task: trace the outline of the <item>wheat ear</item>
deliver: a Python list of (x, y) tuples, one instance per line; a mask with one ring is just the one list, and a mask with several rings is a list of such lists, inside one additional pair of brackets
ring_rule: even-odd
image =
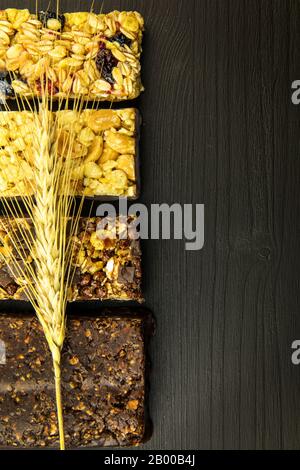
[[(32, 152), (34, 159), (34, 196), (20, 197), (32, 222), (33, 230), (29, 232), (26, 225), (18, 224), (19, 234), (14, 230), (10, 220), (18, 218), (21, 211), (20, 205), (17, 199), (11, 201), (1, 198), (9, 229), (9, 237), (10, 245), (17, 251), (17, 257), (12, 250), (9, 258), (1, 257), (11, 270), (11, 265), (19, 277), (24, 280), (26, 294), (34, 308), (42, 327), (51, 352), (55, 379), (55, 387), (60, 448), (65, 449), (61, 385), (61, 351), (64, 341), (66, 325), (66, 312), (68, 289), (73, 275), (72, 260), (74, 253), (74, 243), (70, 242), (77, 231), (83, 198), (79, 207), (74, 204), (75, 198), (76, 186), (71, 177), (72, 155), (72, 144), (75, 133), (70, 128), (70, 139), (64, 142), (64, 159), (57, 150), (57, 140), (60, 136), (61, 128), (50, 109), (45, 97), (41, 99), (39, 111), (34, 114), (34, 138), (32, 148)], [(31, 252), (34, 263), (34, 269), (27, 261), (26, 251), (22, 244)], [(24, 267), (20, 267), (19, 258), (23, 261)], [(5, 230), (5, 224), (1, 220), (1, 225)], [(80, 107), (81, 103), (77, 103), (76, 110)]]
[[(65, 321), (66, 299), (65, 292), (61, 288), (62, 280), (65, 276), (64, 258), (61, 253), (64, 248), (61, 244), (61, 231), (66, 234), (67, 214), (65, 210), (65, 205), (60, 206), (57, 190), (61, 180), (60, 176), (61, 166), (57, 159), (57, 155), (54, 148), (53, 129), (49, 111), (43, 106), (36, 118), (36, 128), (40, 130), (39, 139), (35, 139), (33, 150), (35, 165), (37, 169), (35, 181), (36, 190), (33, 211), (33, 217), (35, 228), (35, 242), (34, 247), (36, 276), (39, 281), (35, 285), (38, 306), (37, 314), (42, 324), (44, 331), (52, 356), (55, 379), (58, 424), (59, 424), (60, 445), (61, 449), (65, 449), (61, 390), (61, 375), (60, 371), (61, 351), (65, 335)], [(65, 243), (65, 235), (63, 238)]]
[[(63, 413), (61, 387), (61, 352), (65, 336), (66, 324), (66, 312), (68, 288), (73, 275), (72, 262), (75, 246), (69, 240), (73, 240), (74, 235), (77, 231), (83, 201), (76, 207), (74, 203), (76, 190), (75, 182), (71, 180), (72, 156), (72, 142), (75, 136), (74, 129), (70, 129), (70, 139), (64, 143), (63, 159), (57, 151), (57, 142), (61, 131), (51, 112), (53, 105), (52, 89), (49, 95), (47, 73), (45, 73), (47, 83), (44, 83), (44, 72), (39, 79), (42, 84), (42, 91), (38, 110), (35, 103), (31, 104), (26, 97), (15, 97), (19, 111), (29, 108), (35, 114), (34, 125), (35, 137), (32, 150), (34, 158), (34, 179), (32, 187), (35, 196), (21, 196), (21, 200), (33, 224), (33, 233), (29, 231), (20, 224), (20, 236), (10, 229), (10, 244), (16, 249), (17, 256), (12, 252), (9, 259), (1, 255), (2, 261), (6, 262), (9, 269), (13, 266), (13, 270), (25, 281), (25, 292), (35, 310), (42, 327), (51, 352), (55, 379), (55, 388), (60, 447), (61, 451), (65, 449)], [(18, 199), (9, 202), (0, 195), (5, 215), (9, 218), (16, 219), (23, 212)], [(34, 269), (27, 263), (26, 250), (19, 247), (21, 239), (27, 248), (33, 253)], [(81, 110), (83, 102), (79, 97), (73, 104), (73, 110)], [(58, 109), (67, 109), (69, 96), (67, 96), (65, 104), (60, 100)], [(24, 151), (24, 156), (31, 165), (30, 156)], [(24, 267), (20, 267), (19, 259), (23, 261)], [(57, 2), (57, 13), (59, 10), (59, 2)], [(38, 1), (35, 8), (38, 10)], [(9, 109), (5, 102), (5, 108)]]

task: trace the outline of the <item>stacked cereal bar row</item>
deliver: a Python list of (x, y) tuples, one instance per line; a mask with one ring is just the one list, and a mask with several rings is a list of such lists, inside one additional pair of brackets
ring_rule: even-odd
[(49, 11), (32, 14), (27, 10), (8, 9), (0, 11), (0, 93), (4, 97), (12, 97), (17, 94), (30, 97), (39, 95), (45, 90), (55, 97), (81, 96), (86, 99), (111, 101), (133, 99), (137, 97), (143, 89), (140, 76), (140, 61), (142, 37), (144, 22), (140, 14), (136, 12), (122, 12), (116, 11), (106, 14), (99, 14), (83, 12), (59, 14)]
[[(99, 225), (103, 219), (99, 218), (81, 218), (77, 233), (74, 240), (76, 248), (74, 251), (73, 262), (75, 273), (69, 295), (69, 301), (84, 300), (121, 300), (125, 301), (132, 300), (142, 302), (141, 280), (142, 276), (141, 267), (141, 257), (140, 242), (136, 238), (134, 227), (129, 217), (125, 222), (118, 217), (103, 230)], [(26, 285), (20, 274), (25, 271), (24, 261), (20, 260), (17, 269), (12, 252), (17, 256), (15, 249), (11, 242), (10, 232), (14, 231), (24, 255), (26, 253), (26, 263), (33, 264), (33, 256), (26, 240), (30, 239), (33, 229), (31, 219), (9, 219), (1, 218), (0, 223), (0, 299), (26, 300)], [(125, 236), (118, 236), (126, 230)], [(115, 238), (114, 233), (118, 234)]]
[[(81, 99), (95, 101), (119, 101), (137, 98), (142, 90), (140, 58), (144, 21), (139, 13), (114, 11), (108, 14), (86, 13), (82, 12), (61, 14), (49, 11), (32, 14), (27, 10), (8, 9), (0, 11), (0, 104), (11, 98), (22, 98), (23, 105), (29, 99), (43, 96), (61, 99), (58, 108), (70, 98), (76, 98), (77, 109), (81, 108)], [(66, 337), (61, 357), (63, 408), (67, 447), (120, 446), (138, 445), (147, 439), (146, 334), (146, 311), (132, 308), (96, 311), (90, 316), (68, 318)], [(75, 183), (76, 195), (97, 198), (112, 199), (120, 197), (137, 198), (139, 194), (138, 149), (140, 117), (134, 108), (98, 110), (94, 109), (57, 111), (50, 115), (53, 122), (53, 148), (64, 171)], [(32, 447), (57, 447), (59, 442), (51, 355), (39, 321), (22, 313), (18, 315), (0, 314), (0, 448)], [(69, 301), (96, 300), (143, 301), (142, 292), (141, 250), (135, 227), (136, 218), (119, 216), (112, 218), (80, 218), (77, 233), (66, 239), (75, 247), (69, 264), (72, 269), (70, 285), (66, 286)], [(0, 197), (34, 196), (36, 164), (33, 148), (36, 141), (35, 115), (31, 112), (0, 112)], [(34, 222), (26, 217), (13, 219), (0, 217), (0, 299), (27, 301), (30, 287), (35, 281)], [(18, 200), (14, 199), (3, 204), (18, 204)], [(21, 301), (15, 305), (22, 308)]]
[[(64, 110), (54, 114), (58, 121), (57, 152), (63, 159), (65, 150), (72, 153), (73, 163), (72, 178), (77, 182), (77, 195), (93, 196), (119, 196), (133, 198), (138, 196), (137, 183), (139, 124), (138, 112), (133, 108), (120, 110), (93, 110), (87, 109), (81, 112)], [(0, 196), (9, 197), (29, 195), (34, 193), (34, 165), (32, 151), (32, 143), (34, 136), (34, 117), (31, 112), (0, 112)], [(69, 142), (73, 142), (71, 150)]]

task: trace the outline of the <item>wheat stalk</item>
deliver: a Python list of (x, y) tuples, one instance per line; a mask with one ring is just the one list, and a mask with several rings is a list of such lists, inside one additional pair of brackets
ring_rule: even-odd
[[(75, 203), (76, 185), (71, 179), (72, 167), (72, 146), (75, 136), (74, 128), (69, 129), (70, 140), (64, 142), (63, 159), (57, 151), (57, 142), (61, 131), (60, 124), (52, 118), (53, 96), (48, 91), (47, 69), (45, 82), (43, 74), (40, 78), (42, 90), (38, 108), (35, 102), (31, 103), (26, 97), (15, 97), (20, 112), (28, 108), (35, 114), (34, 125), (35, 138), (32, 149), (35, 169), (32, 187), (33, 196), (20, 197), (29, 217), (32, 221), (33, 231), (21, 223), (18, 227), (19, 233), (15, 232), (12, 220), (17, 219), (23, 211), (18, 199), (8, 200), (0, 196), (6, 220), (0, 220), (0, 226), (8, 228), (10, 244), (18, 255), (11, 251), (9, 257), (0, 253), (2, 259), (11, 271), (24, 281), (26, 295), (35, 310), (44, 332), (52, 357), (55, 381), (55, 390), (60, 446), (61, 450), (65, 449), (64, 429), (61, 387), (61, 352), (65, 337), (67, 296), (74, 273), (72, 266), (75, 248), (73, 241), (78, 225), (83, 202), (83, 197), (78, 207)], [(58, 103), (58, 110), (70, 109), (69, 95), (65, 100)], [(72, 103), (73, 110), (80, 111), (83, 106), (83, 98), (79, 98)], [(32, 254), (34, 265), (27, 263), (27, 253), (28, 249)], [(30, 156), (25, 153), (24, 157), (32, 165)], [(57, 15), (59, 11), (59, 2), (57, 1)], [(38, 0), (36, 0), (36, 11), (38, 11)], [(92, 1), (91, 12), (95, 5)], [(5, 102), (6, 110), (10, 110)]]
[(36, 119), (36, 127), (40, 132), (40, 139), (36, 140), (33, 150), (35, 165), (38, 169), (35, 180), (36, 196), (32, 212), (35, 228), (35, 241), (34, 245), (36, 277), (38, 281), (35, 285), (37, 303), (38, 307), (36, 311), (43, 328), (52, 355), (55, 381), (57, 408), (61, 449), (65, 449), (61, 392), (61, 374), (60, 370), (61, 354), (65, 333), (66, 290), (63, 285), (66, 275), (66, 270), (64, 253), (66, 242), (66, 236), (68, 209), (66, 201), (61, 205), (60, 198), (65, 196), (59, 195), (61, 181), (61, 166), (57, 160), (57, 154), (54, 149), (53, 138), (53, 128), (51, 129), (51, 121), (48, 109), (42, 108)]
[[(75, 134), (70, 128), (70, 139), (64, 143), (64, 158), (57, 152), (57, 140), (60, 135), (60, 126), (49, 109), (52, 105), (52, 100), (47, 101), (47, 94), (43, 93), (38, 112), (35, 112), (34, 125), (34, 133), (35, 137), (32, 148), (35, 169), (33, 185), (34, 197), (20, 197), (32, 222), (33, 231), (28, 231), (26, 226), (20, 224), (17, 232), (9, 220), (18, 218), (21, 208), (18, 199), (8, 201), (1, 197), (7, 219), (0, 224), (8, 226), (10, 245), (15, 249), (17, 256), (12, 251), (9, 258), (2, 256), (2, 260), (6, 262), (9, 268), (25, 281), (25, 293), (32, 304), (42, 327), (51, 352), (55, 379), (56, 402), (60, 444), (61, 450), (65, 448), (61, 386), (61, 351), (65, 337), (67, 296), (73, 273), (71, 268), (74, 248), (72, 241), (78, 225), (83, 199), (76, 212), (75, 197), (76, 189), (75, 182), (71, 180), (72, 146)], [(34, 268), (26, 261), (28, 249), (32, 253)], [(81, 106), (81, 102), (77, 100), (74, 104), (74, 109), (78, 110)], [(25, 102), (21, 99), (19, 107), (24, 109)], [(20, 257), (23, 262), (23, 267), (20, 266)], [(63, 105), (59, 103), (60, 111)], [(25, 152), (24, 157), (29, 159)]]

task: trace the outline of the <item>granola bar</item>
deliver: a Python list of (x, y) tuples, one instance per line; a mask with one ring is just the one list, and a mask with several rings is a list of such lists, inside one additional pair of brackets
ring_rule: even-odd
[[(108, 312), (103, 316), (68, 318), (67, 335), (62, 354), (62, 385), (66, 448), (102, 446), (125, 446), (138, 445), (147, 438), (147, 425), (145, 379), (145, 336), (148, 336), (146, 315), (128, 311), (125, 315), (118, 310)], [(58, 447), (58, 434), (51, 355), (39, 323), (35, 317), (22, 315), (6, 315), (1, 313), (0, 318), (0, 448), (24, 448)]]
[[(81, 219), (78, 236), (75, 241), (78, 245), (78, 250), (74, 257), (77, 268), (71, 295), (71, 300), (95, 300), (99, 299), (106, 300), (110, 299), (119, 300), (131, 300), (142, 301), (141, 286), (141, 257), (140, 242), (130, 238), (131, 234), (129, 232), (127, 239), (111, 238), (111, 229), (107, 226), (105, 237), (99, 238), (97, 234), (97, 225), (101, 222), (102, 218), (91, 218), (89, 219)], [(118, 234), (121, 232), (123, 223), (120, 219), (116, 219), (116, 230)]]
[[(102, 218), (82, 218), (79, 225), (78, 232), (74, 240), (75, 247), (73, 261), (75, 273), (69, 295), (69, 301), (84, 300), (104, 300), (143, 301), (141, 286), (142, 273), (141, 268), (141, 258), (140, 241), (135, 239), (134, 228), (130, 228), (130, 220), (128, 220), (128, 233), (126, 239), (112, 238), (116, 229), (117, 236), (124, 228), (124, 222), (118, 218), (111, 221), (110, 225), (105, 225), (105, 229), (98, 229)], [(30, 249), (21, 238), (25, 230), (32, 230), (32, 225), (29, 219), (17, 219), (11, 220), (1, 219), (0, 240), (1, 244), (0, 251), (0, 299), (26, 300), (26, 285), (21, 275), (26, 268), (24, 263), (33, 263), (33, 256)], [(13, 230), (18, 232), (16, 236), (22, 248), (22, 257), (19, 261), (21, 269), (16, 269), (12, 262), (8, 268), (4, 258), (10, 260), (12, 249), (17, 256), (16, 247), (11, 246), (9, 233)]]
[(141, 67), (140, 62), (142, 35), (145, 22), (138, 12), (113, 11), (107, 14), (99, 14), (84, 12), (57, 14), (49, 11), (32, 14), (27, 10), (12, 9), (0, 10), (0, 93), (4, 98), (19, 95), (31, 97), (41, 95), (44, 91), (57, 98), (80, 96), (86, 99), (116, 101), (136, 98), (143, 89), (140, 76)]
[[(82, 111), (59, 111), (54, 114), (57, 121), (57, 153), (64, 159), (64, 152), (71, 152), (73, 163), (72, 176), (76, 185), (76, 192), (78, 196), (96, 197), (98, 199), (112, 197), (120, 197), (136, 198), (138, 194), (138, 161), (139, 115), (137, 110), (130, 108), (118, 110), (98, 110), (86, 109)], [(32, 152), (32, 145), (35, 133), (34, 124), (34, 117), (32, 113), (25, 111), (21, 112), (0, 112), (0, 197), (10, 197), (30, 195), (34, 194), (34, 158)]]

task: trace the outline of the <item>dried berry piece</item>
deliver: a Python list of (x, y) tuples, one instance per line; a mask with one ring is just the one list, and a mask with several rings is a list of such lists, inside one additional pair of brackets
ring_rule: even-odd
[(6, 78), (0, 78), (0, 103), (2, 99), (2, 101), (5, 101), (6, 98), (14, 95), (14, 92), (12, 86), (10, 82), (11, 81)]
[(57, 94), (59, 90), (58, 89), (52, 81), (44, 79), (44, 81), (42, 84), (41, 80), (37, 80), (36, 85), (37, 92), (40, 94), (43, 94), (46, 90), (46, 94), (53, 95)]
[(120, 44), (122, 46), (126, 45), (130, 47), (131, 43), (132, 43), (131, 39), (127, 38), (123, 33), (119, 32), (117, 34), (108, 40), (111, 42), (116, 42)]
[(113, 84), (114, 84), (114, 80), (112, 75), (112, 71), (114, 67), (116, 67), (118, 62), (117, 60), (113, 55), (110, 50), (106, 49), (102, 49), (101, 45), (100, 44), (100, 48), (97, 54), (95, 61), (97, 68), (99, 71), (101, 75), (108, 83)]
[(7, 77), (8, 73), (8, 71), (4, 70), (0, 70), (0, 80), (1, 80)]
[[(48, 11), (44, 12), (45, 11), (40, 11), (38, 15), (39, 20), (40, 20), (44, 27), (55, 30), (63, 29), (65, 25), (65, 16), (62, 14), (57, 15), (57, 13)], [(50, 20), (55, 20), (59, 22), (59, 24), (52, 21)]]

